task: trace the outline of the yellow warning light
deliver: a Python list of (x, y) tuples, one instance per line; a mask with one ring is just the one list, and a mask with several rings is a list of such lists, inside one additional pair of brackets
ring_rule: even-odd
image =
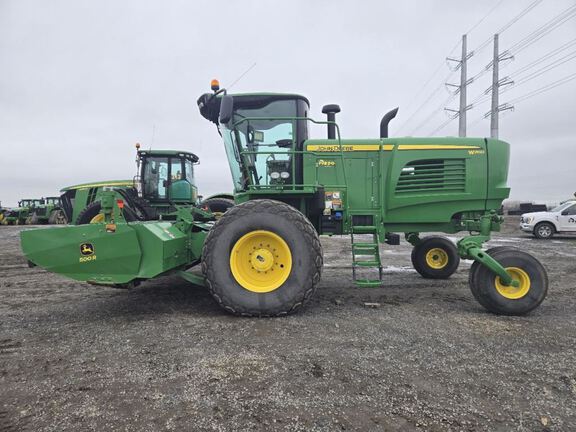
[(135, 146), (137, 150), (139, 150), (141, 146), (140, 147), (140, 143), (136, 143)]
[(213, 79), (211, 82), (211, 89), (214, 91), (218, 91), (220, 89), (220, 85), (218, 80), (217, 79)]

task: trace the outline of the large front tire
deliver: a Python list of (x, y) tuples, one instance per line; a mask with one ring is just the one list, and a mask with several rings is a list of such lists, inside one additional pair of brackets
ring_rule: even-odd
[(460, 262), (458, 251), (454, 243), (445, 237), (435, 236), (431, 236), (423, 239), (413, 248), (411, 256), (412, 263), (414, 267), (422, 277), (432, 279), (447, 279), (457, 270)]
[(268, 199), (249, 201), (229, 209), (215, 224), (205, 240), (202, 258), (202, 269), (210, 292), (218, 304), (232, 314), (246, 316), (281, 316), (296, 312), (311, 298), (320, 280), (323, 262), (322, 249), (318, 236), (313, 226), (302, 213), (284, 203)]
[(490, 254), (492, 258), (502, 265), (519, 283), (518, 287), (504, 285), (500, 280), (488, 267), (480, 265), (470, 273), (469, 283), (474, 296), (482, 306), (492, 313), (506, 315), (524, 315), (539, 306), (545, 298), (548, 290), (548, 279), (546, 270), (540, 262), (528, 253), (516, 249), (502, 248), (494, 251)]

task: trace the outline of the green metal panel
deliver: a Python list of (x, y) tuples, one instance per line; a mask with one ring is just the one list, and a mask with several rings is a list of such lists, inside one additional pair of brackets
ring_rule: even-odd
[(188, 263), (188, 257), (186, 250), (187, 236), (169, 222), (159, 222), (155, 223), (136, 223), (130, 224), (131, 228), (136, 232), (142, 254), (141, 265), (138, 273), (138, 277), (145, 278), (151, 278), (168, 270), (184, 265)]
[[(171, 270), (184, 268), (200, 257), (206, 230), (187, 234), (178, 229), (176, 225), (168, 222), (146, 222), (146, 223), (115, 224), (115, 231), (110, 232), (106, 224), (94, 224), (59, 228), (26, 230), (21, 233), (21, 246), (24, 253), (31, 262), (52, 272), (60, 274), (76, 280), (102, 284), (126, 284), (139, 279), (152, 278)], [(83, 251), (87, 245), (87, 252)]]
[[(103, 283), (128, 283), (138, 275), (142, 253), (135, 229), (125, 224), (119, 224), (115, 233), (108, 233), (104, 224), (86, 225), (47, 229), (36, 229), (21, 231), (21, 246), (24, 253), (31, 262), (52, 272), (64, 275), (75, 280)], [(83, 252), (82, 245), (87, 245), (88, 249), (92, 249), (92, 253)]]
[[(453, 219), (463, 212), (482, 212), (500, 207), (501, 201), (508, 196), (509, 190), (506, 186), (509, 145), (503, 141), (492, 140), (488, 152), (485, 140), (478, 138), (395, 138), (372, 140), (341, 140), (341, 148), (337, 140), (309, 140), (305, 142), (304, 165), (304, 183), (322, 185), (326, 191), (339, 190), (346, 193), (348, 200), (345, 206), (345, 222), (350, 215), (358, 214), (373, 215), (377, 221), (382, 221), (387, 231), (446, 230), (452, 232), (462, 228), (454, 224)], [(345, 233), (351, 228), (345, 223)]]

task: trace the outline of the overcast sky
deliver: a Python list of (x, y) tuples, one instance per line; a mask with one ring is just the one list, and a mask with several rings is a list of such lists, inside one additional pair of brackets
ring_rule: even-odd
[[(450, 72), (444, 60), (448, 53), (458, 57), (460, 36), (475, 26), (468, 36), (469, 49), (474, 49), (521, 12), (531, 1), (510, 0), (380, 1), (164, 1), (0, 0), (0, 199), (3, 205), (15, 205), (19, 198), (55, 195), (64, 186), (95, 180), (131, 178), (135, 173), (134, 142), (146, 147), (189, 150), (200, 156), (196, 179), (203, 195), (233, 189), (223, 147), (215, 128), (199, 115), (195, 99), (208, 90), (211, 78), (219, 78), (225, 88), (255, 63), (254, 67), (231, 90), (235, 92), (267, 91), (300, 93), (310, 98), (313, 117), (322, 119), (321, 106), (337, 102), (343, 110), (337, 117), (344, 138), (377, 138), (380, 117), (388, 110), (399, 105), (399, 115), (391, 124), (391, 135), (429, 135), (448, 118), (439, 108), (449, 95), (440, 85)], [(566, 84), (518, 103), (514, 111), (501, 115), (500, 138), (512, 143), (510, 182), (513, 199), (557, 201), (568, 198), (576, 191), (576, 79)], [(576, 38), (576, 18), (568, 20), (515, 55), (515, 60), (505, 63), (500, 74), (519, 81), (552, 62), (576, 51), (573, 45), (516, 77), (515, 72)], [(544, 0), (501, 34), (501, 49), (509, 48), (576, 2), (572, 0)], [(501, 94), (502, 103), (527, 94), (576, 72), (576, 59), (568, 61)], [(468, 111), (469, 136), (489, 136), (489, 120), (479, 120), (489, 108), (489, 101)], [(480, 73), (491, 58), (492, 46), (488, 45), (469, 60), (469, 77)], [(469, 103), (481, 95), (491, 79), (489, 71), (468, 87)], [(435, 133), (439, 136), (457, 135), (457, 119)], [(476, 27), (477, 23), (497, 4), (493, 12)], [(448, 105), (455, 109), (458, 97)], [(436, 70), (427, 88), (421, 90)], [(450, 79), (457, 83), (458, 71)], [(412, 115), (428, 98), (429, 102)], [(316, 137), (326, 136), (322, 129)]]

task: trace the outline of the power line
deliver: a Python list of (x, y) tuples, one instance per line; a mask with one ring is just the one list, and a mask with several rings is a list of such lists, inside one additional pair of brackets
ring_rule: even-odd
[(541, 0), (535, 0), (535, 1), (526, 7), (523, 11), (502, 27), (495, 33), (501, 34), (523, 17), (539, 4), (543, 1)]
[[(567, 62), (576, 58), (576, 51), (575, 51), (531, 73), (525, 77), (516, 82), (514, 82), (514, 86), (508, 87), (502, 90), (501, 93), (503, 93), (518, 87), (538, 77), (551, 70), (555, 69), (559, 67), (563, 64)], [(475, 98), (471, 103), (472, 107), (476, 107), (484, 103), (490, 99), (490, 95), (486, 91)]]
[(561, 52), (574, 45), (576, 45), (576, 38), (572, 40), (554, 50), (549, 52), (543, 56), (524, 66), (523, 67), (512, 72), (510, 75), (519, 74), (537, 65)]
[[(509, 28), (542, 2), (542, 0), (536, 0), (531, 3), (518, 14), (509, 21), (502, 27), (494, 33), (501, 34)], [(476, 53), (476, 54), (480, 52), (489, 45), (493, 38), (488, 38), (476, 48), (472, 52)]]
[[(549, 71), (554, 69), (562, 64), (575, 58), (576, 50), (554, 61), (523, 78), (515, 83), (516, 87)], [(556, 49), (550, 52), (510, 74), (512, 76), (522, 76), (523, 73), (551, 58), (570, 47), (576, 44), (576, 39), (573, 39)], [(479, 94), (476, 98), (471, 101), (471, 106), (476, 107), (482, 104), (490, 99), (488, 92), (491, 89), (489, 88), (483, 93)], [(486, 72), (492, 64), (492, 62), (486, 66)], [(480, 73), (472, 78), (476, 79)], [(502, 92), (509, 90), (509, 88)]]
[(547, 34), (564, 24), (568, 21), (576, 16), (576, 4), (566, 9), (556, 16), (510, 47), (509, 52), (518, 53), (539, 40)]
[(534, 90), (524, 95), (518, 97), (509, 101), (508, 104), (516, 103), (520, 102), (545, 92), (562, 85), (576, 79), (576, 73), (567, 76), (549, 84), (540, 88)]
[(575, 52), (570, 53), (563, 57), (531, 73), (525, 77), (520, 79), (517, 83), (517, 86), (529, 81), (549, 71), (554, 69), (575, 58), (576, 58), (576, 50)]
[(422, 122), (409, 133), (409, 135), (414, 135), (415, 132), (420, 129), (430, 121), (438, 112), (440, 110), (446, 105), (456, 98), (458, 91), (452, 94), (432, 111)]
[(458, 115), (454, 115), (444, 122), (430, 133), (429, 132), (428, 136), (431, 136), (443, 129), (446, 126), (454, 120), (459, 117)]
[(502, 4), (504, 0), (499, 0), (480, 20), (465, 33), (467, 34), (471, 33), (474, 30), (489, 16), (493, 13), (495, 9), (496, 9)]
[[(398, 130), (402, 130), (429, 101), (434, 97), (438, 90), (442, 88), (444, 84), (442, 83), (432, 91), (432, 92), (426, 99), (410, 116), (410, 117), (401, 124)], [(422, 87), (418, 91), (407, 106), (407, 109), (412, 106), (419, 97), (440, 71), (444, 65), (443, 61), (435, 70)], [(499, 0), (483, 17), (466, 32), (467, 35), (475, 29), (483, 22), (502, 4), (504, 0)], [(460, 44), (459, 40), (450, 51), (448, 55), (449, 57), (453, 52)], [(452, 71), (442, 82), (447, 82), (455, 71)], [(543, 1), (541, 0), (536, 0), (536, 2)]]
[[(405, 126), (407, 124), (430, 102), (438, 92), (440, 90), (444, 87), (444, 84), (442, 83), (433, 90), (425, 100), (399, 127), (398, 131), (402, 130)], [(444, 82), (448, 80), (453, 75), (455, 71), (451, 71), (443, 81)], [(426, 85), (434, 78), (436, 74), (434, 74), (428, 81)], [(442, 62), (442, 67), (444, 64)], [(422, 90), (425, 88), (423, 86)]]

